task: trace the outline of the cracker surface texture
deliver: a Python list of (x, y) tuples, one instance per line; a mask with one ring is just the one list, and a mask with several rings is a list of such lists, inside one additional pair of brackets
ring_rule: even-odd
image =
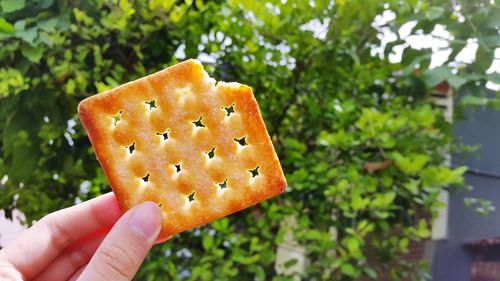
[(161, 71), (83, 100), (78, 107), (79, 116), (123, 212), (144, 201), (153, 201), (159, 204), (163, 213), (163, 225), (160, 237), (165, 238), (243, 209), (283, 192), (287, 185), (281, 167), (250, 87), (236, 83), (218, 83), (205, 72), (200, 62), (196, 60), (188, 60)]

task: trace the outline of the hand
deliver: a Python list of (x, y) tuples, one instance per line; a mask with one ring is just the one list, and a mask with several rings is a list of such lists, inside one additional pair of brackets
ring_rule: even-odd
[(99, 197), (66, 209), (61, 210), (48, 215), (39, 221), (16, 240), (0, 251), (0, 280), (132, 280), (147, 253), (154, 243), (161, 229), (161, 210), (154, 202), (145, 202), (131, 209), (122, 216), (114, 194), (109, 193)]

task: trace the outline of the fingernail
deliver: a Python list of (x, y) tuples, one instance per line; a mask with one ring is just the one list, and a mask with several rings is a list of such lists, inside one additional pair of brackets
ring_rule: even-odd
[(161, 226), (161, 212), (159, 208), (155, 203), (151, 202), (145, 202), (135, 207), (136, 209), (132, 215), (128, 223), (133, 231), (146, 239), (149, 239), (153, 237), (153, 235), (156, 240), (156, 237), (159, 233)]

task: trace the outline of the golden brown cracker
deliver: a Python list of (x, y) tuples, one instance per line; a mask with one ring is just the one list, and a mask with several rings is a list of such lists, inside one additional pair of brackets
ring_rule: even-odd
[(160, 237), (165, 238), (243, 209), (283, 192), (287, 185), (281, 167), (250, 87), (236, 83), (217, 83), (207, 75), (199, 61), (188, 60), (161, 71), (83, 100), (78, 107), (79, 116), (93, 146), (100, 163), (123, 211), (139, 203), (149, 200), (160, 204), (163, 214), (163, 225)]

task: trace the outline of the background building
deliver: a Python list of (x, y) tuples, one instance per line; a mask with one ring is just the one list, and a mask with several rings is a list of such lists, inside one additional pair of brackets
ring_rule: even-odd
[[(466, 120), (457, 122), (454, 127), (454, 135), (456, 139), (462, 139), (465, 144), (479, 144), (480, 148), (476, 152), (477, 156), (471, 155), (464, 156), (458, 155), (453, 155), (451, 160), (452, 166), (466, 165), (470, 168), (466, 175), (466, 182), (473, 187), (473, 191), (467, 192), (450, 193), (447, 214), (445, 236), (434, 240), (434, 243), (428, 244), (427, 250), (432, 266), (433, 280), (446, 281), (467, 281), (500, 280), (500, 253), (498, 245), (500, 240), (500, 220), (498, 208), (500, 204), (500, 111), (491, 108), (479, 107), (474, 110), (466, 110)], [(491, 211), (489, 215), (483, 216), (475, 212), (473, 207), (467, 207), (463, 200), (470, 197), (490, 200), (497, 210)]]

